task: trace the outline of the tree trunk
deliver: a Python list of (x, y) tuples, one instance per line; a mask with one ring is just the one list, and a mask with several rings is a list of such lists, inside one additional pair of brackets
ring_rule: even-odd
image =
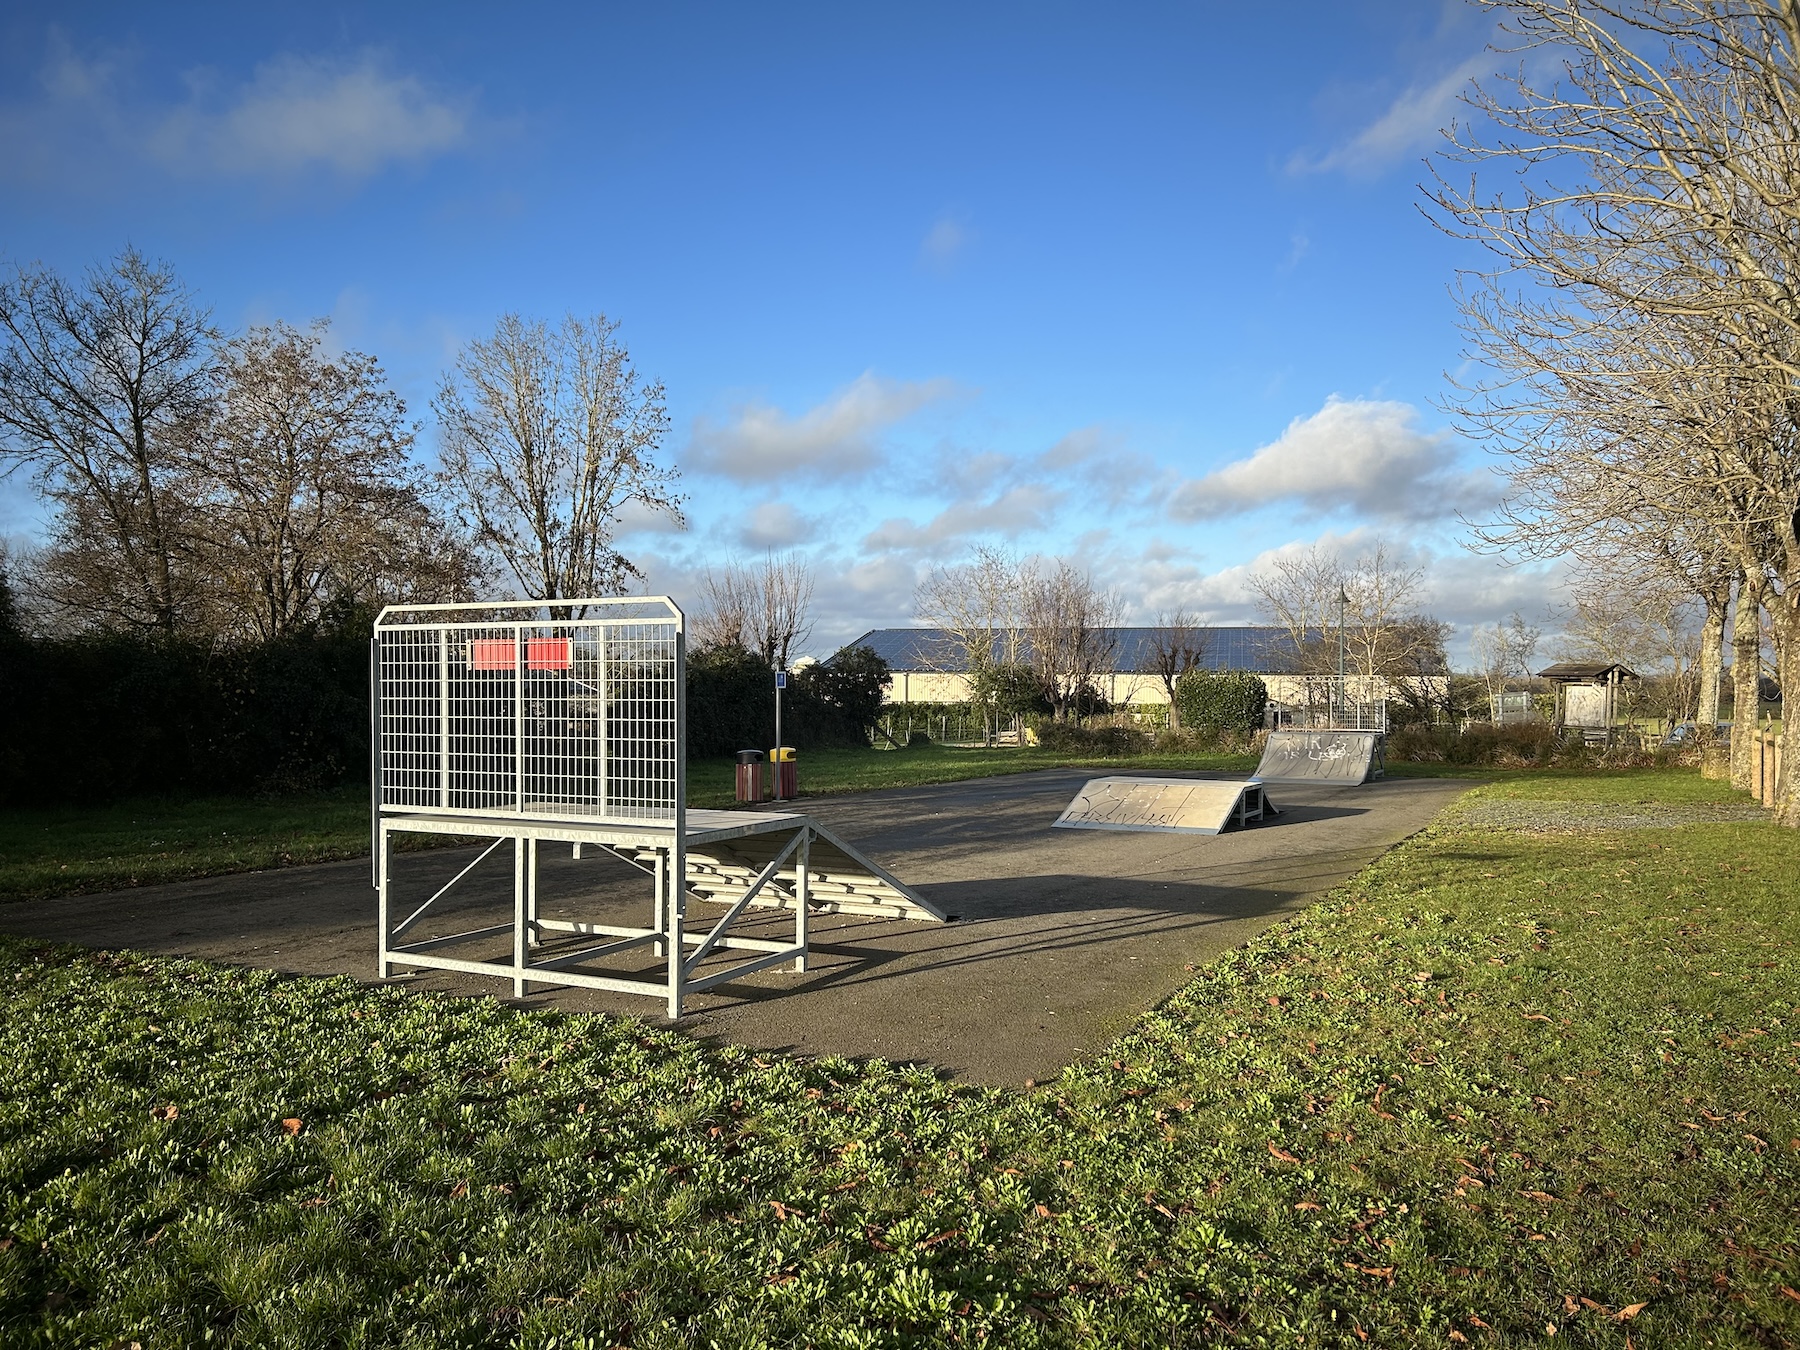
[(1705, 610), (1698, 663), (1699, 688), (1695, 718), (1699, 740), (1702, 745), (1710, 743), (1718, 720), (1721, 700), (1722, 654), (1729, 597), (1729, 587), (1723, 593), (1704, 596)]
[(1771, 597), (1784, 710), (1779, 740), (1781, 772), (1777, 793), (1765, 804), (1773, 807), (1777, 822), (1790, 828), (1800, 828), (1800, 757), (1800, 718), (1786, 708), (1786, 700), (1794, 696), (1790, 691), (1800, 690), (1800, 590), (1790, 583), (1778, 597)]
[(1733, 717), (1731, 733), (1731, 783), (1734, 788), (1749, 790), (1752, 783), (1762, 641), (1760, 618), (1762, 587), (1759, 580), (1746, 576), (1739, 579), (1736, 607), (1732, 626), (1733, 662), (1732, 675), (1733, 697)]

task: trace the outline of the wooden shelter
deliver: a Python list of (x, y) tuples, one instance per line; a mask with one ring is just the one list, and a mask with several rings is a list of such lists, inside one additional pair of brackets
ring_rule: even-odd
[(1610, 729), (1615, 719), (1619, 690), (1626, 681), (1636, 681), (1641, 677), (1617, 662), (1560, 662), (1541, 670), (1538, 675), (1556, 685), (1556, 726), (1603, 733)]

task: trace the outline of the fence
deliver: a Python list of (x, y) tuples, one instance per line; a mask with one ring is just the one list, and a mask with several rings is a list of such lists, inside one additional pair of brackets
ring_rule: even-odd
[(1781, 737), (1773, 731), (1762, 731), (1757, 733), (1753, 743), (1752, 774), (1751, 790), (1754, 797), (1766, 805), (1771, 804), (1779, 794), (1783, 781), (1783, 761)]
[(542, 606), (493, 606), (486, 613), (453, 606), (396, 607), (385, 611), (377, 628), (374, 666), (377, 809), (466, 815), (571, 816), (673, 823), (682, 796), (682, 616), (667, 600), (589, 601), (584, 618), (546, 618), (528, 611)]

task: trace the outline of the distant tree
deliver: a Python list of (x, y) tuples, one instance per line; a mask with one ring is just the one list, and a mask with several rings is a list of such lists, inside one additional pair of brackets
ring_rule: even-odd
[(226, 347), (209, 408), (184, 450), (196, 507), (189, 530), (195, 562), (207, 579), (208, 602), (219, 609), (220, 627), (273, 640), (314, 621), (333, 592), (388, 593), (421, 599), (450, 599), (475, 569), (469, 551), (430, 515), (426, 482), (408, 458), (413, 439), (403, 401), (388, 386), (374, 357), (352, 352), (330, 357), (322, 348), (326, 329), (322, 322), (304, 333), (284, 324), (254, 329)]
[(1482, 679), (1487, 690), (1490, 717), (1499, 720), (1500, 695), (1506, 692), (1510, 681), (1530, 675), (1529, 667), (1542, 633), (1538, 628), (1526, 624), (1516, 610), (1504, 623), (1474, 627), (1470, 637), (1471, 656), (1477, 673)]
[(1178, 607), (1159, 616), (1154, 635), (1149, 645), (1150, 663), (1164, 689), (1169, 704), (1171, 730), (1179, 730), (1181, 726), (1179, 708), (1175, 695), (1177, 684), (1181, 677), (1201, 664), (1210, 646), (1211, 632), (1209, 627), (1198, 624), (1185, 608)]
[(1096, 691), (1098, 676), (1110, 670), (1118, 641), (1117, 627), (1122, 606), (1116, 595), (1097, 586), (1089, 574), (1062, 560), (1047, 571), (1031, 576), (1024, 589), (1023, 617), (1026, 646), (1030, 660), (1059, 720), (1082, 715), (1080, 708), (1093, 701), (1080, 697), (1083, 690)]
[(129, 249), (75, 283), (43, 268), (20, 268), (0, 286), (0, 457), (32, 470), (40, 491), (57, 508), (51, 543), (40, 558), (37, 587), (48, 603), (91, 620), (172, 635), (191, 621), (198, 587), (185, 567), (182, 544), (189, 508), (178, 450), (184, 430), (206, 399), (216, 329), (170, 268)]
[(684, 524), (676, 472), (656, 461), (668, 424), (662, 384), (641, 381), (611, 320), (568, 317), (556, 328), (509, 313), (500, 319), (491, 338), (467, 343), (433, 401), (442, 437), (442, 485), (467, 528), (531, 597), (552, 600), (617, 593), (642, 573), (613, 543), (620, 512), (630, 505)]
[(920, 584), (915, 595), (915, 614), (922, 622), (938, 629), (942, 639), (922, 655), (937, 669), (964, 673), (974, 686), (990, 671), (1020, 659), (1023, 598), (1034, 572), (1004, 550), (990, 546), (979, 546), (967, 563), (933, 569)]
[(825, 662), (806, 666), (794, 679), (797, 686), (840, 714), (859, 731), (875, 724), (880, 715), (885, 693), (891, 684), (891, 672), (885, 660), (869, 646), (855, 646), (841, 649)]
[(700, 604), (693, 619), (694, 646), (698, 649), (737, 646), (757, 653), (775, 670), (788, 668), (794, 647), (805, 642), (812, 629), (811, 606), (814, 584), (808, 563), (797, 553), (780, 556), (768, 555), (759, 566), (729, 562), (716, 571), (709, 568), (703, 575)]

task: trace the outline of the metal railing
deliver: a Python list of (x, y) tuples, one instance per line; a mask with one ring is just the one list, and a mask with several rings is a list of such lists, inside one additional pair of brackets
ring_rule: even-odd
[(536, 601), (388, 607), (377, 620), (372, 659), (375, 805), (378, 811), (537, 818), (556, 817), (674, 823), (685, 793), (684, 616), (671, 600), (656, 597), (583, 601), (581, 617), (559, 617), (556, 606)]

